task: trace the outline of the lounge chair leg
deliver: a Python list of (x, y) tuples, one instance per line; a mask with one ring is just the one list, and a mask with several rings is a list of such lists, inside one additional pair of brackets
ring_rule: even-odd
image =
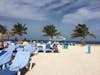
[(30, 71), (32, 68), (32, 63), (30, 63), (29, 68)]
[(5, 65), (4, 66), (3, 64), (2, 69), (5, 69)]
[(2, 67), (0, 67), (0, 70), (2, 70)]
[(17, 75), (21, 75), (21, 72), (19, 71), (18, 70)]
[(38, 50), (37, 49), (34, 53), (36, 56), (38, 54)]
[(9, 64), (6, 64), (7, 67), (9, 67)]
[(26, 69), (28, 69), (28, 65), (27, 64)]

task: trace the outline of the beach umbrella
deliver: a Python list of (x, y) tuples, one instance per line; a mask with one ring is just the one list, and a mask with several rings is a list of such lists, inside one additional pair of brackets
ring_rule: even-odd
[(7, 36), (8, 37), (8, 41), (10, 36), (11, 37), (15, 35), (13, 32), (5, 32), (7, 33), (3, 34), (3, 36)]

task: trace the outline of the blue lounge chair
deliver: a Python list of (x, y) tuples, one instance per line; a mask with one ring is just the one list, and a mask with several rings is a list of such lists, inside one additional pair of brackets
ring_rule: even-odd
[(13, 51), (7, 50), (9, 51), (2, 51), (0, 54), (0, 65), (2, 68), (3, 70), (5, 67), (5, 65), (9, 63), (12, 57)]
[(53, 52), (53, 50), (50, 45), (51, 44), (46, 44), (46, 46), (45, 51), (48, 52)]
[(18, 74), (19, 71), (20, 73), (21, 75), (21, 72), (20, 71), (24, 68), (29, 64), (30, 54), (29, 52), (23, 51), (18, 51), (16, 54), (15, 59), (11, 62), (13, 63), (9, 66), (10, 67), (4, 70), (0, 71), (0, 75), (14, 75)]
[(44, 51), (43, 46), (37, 46), (38, 53), (40, 51)]
[(36, 50), (36, 48), (32, 46), (30, 46), (30, 47), (25, 49), (25, 51), (26, 51), (30, 52), (30, 54), (34, 54), (34, 53)]
[(16, 51), (23, 51), (24, 50), (24, 46), (21, 44), (17, 47)]
[(16, 54), (14, 61), (13, 59), (11, 66), (10, 64), (10, 69), (16, 69), (13, 71), (17, 71), (25, 67), (29, 62), (30, 57), (30, 53), (25, 51), (18, 51)]
[(25, 48), (24, 51), (27, 51), (31, 53), (29, 54), (34, 54), (35, 50), (36, 52), (36, 47), (32, 46), (32, 44), (28, 44)]
[(30, 49), (28, 48), (32, 47), (32, 44), (27, 44), (25, 47), (25, 49)]
[(36, 42), (37, 41), (33, 41), (32, 43), (34, 47), (36, 43)]
[(14, 45), (9, 45), (7, 49), (6, 50), (14, 51), (16, 48), (16, 46)]
[(24, 48), (17, 48), (16, 51), (24, 51)]

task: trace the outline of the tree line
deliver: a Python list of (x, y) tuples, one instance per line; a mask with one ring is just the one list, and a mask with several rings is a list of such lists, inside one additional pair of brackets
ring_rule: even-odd
[[(12, 30), (11, 28), (11, 32), (8, 31), (6, 26), (0, 24), (0, 34), (1, 32), (4, 36), (8, 36), (8, 38), (9, 40), (9, 37), (14, 36), (17, 34), (21, 36), (24, 36), (22, 35), (27, 34), (27, 31), (28, 29), (25, 24), (17, 23), (15, 25), (14, 23)], [(87, 26), (85, 25), (87, 24), (78, 24), (73, 30), (72, 34), (71, 35), (72, 39), (73, 38), (81, 37), (82, 39), (81, 43), (83, 44), (81, 45), (85, 45), (86, 44), (85, 40), (87, 36), (91, 36), (95, 38), (96, 38), (95, 34), (89, 32), (89, 30)], [(44, 33), (43, 36), (50, 36), (51, 39), (55, 38), (54, 37), (54, 36), (62, 34), (59, 32), (58, 31), (55, 26), (56, 25), (50, 24), (45, 26), (44, 25), (42, 32)]]

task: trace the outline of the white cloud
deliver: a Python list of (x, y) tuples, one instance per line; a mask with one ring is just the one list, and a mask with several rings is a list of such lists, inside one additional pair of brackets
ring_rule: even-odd
[(76, 12), (69, 14), (64, 15), (63, 18), (62, 22), (66, 24), (69, 24), (67, 23), (72, 24), (83, 23), (89, 20), (96, 19), (96, 18), (100, 18), (100, 11), (91, 11), (85, 8), (80, 8), (82, 9), (78, 9)]
[[(29, 5), (23, 5), (25, 4), (21, 5), (21, 3), (20, 5), (21, 1), (17, 0), (9, 0), (11, 1), (7, 0), (1, 0), (0, 3), (0, 16), (4, 16), (16, 18), (26, 19), (35, 20), (47, 20), (48, 18), (48, 16), (45, 12), (38, 8), (36, 8), (34, 4), (37, 4), (37, 6), (41, 4), (39, 2), (35, 2), (36, 0), (22, 0), (22, 3), (24, 2), (29, 3), (31, 4)], [(31, 5), (32, 1), (34, 6), (31, 6)], [(40, 0), (37, 0), (38, 1)]]
[[(40, 7), (45, 6), (47, 4), (51, 3), (58, 0), (9, 0), (11, 1), (7, 0), (0, 0), (0, 16), (5, 16), (17, 18), (22, 18), (23, 20), (23, 18), (27, 19), (38, 20), (44, 20), (48, 19), (49, 16), (47, 15), (49, 14), (48, 11), (49, 10), (53, 8), (55, 8), (63, 5), (70, 2), (70, 1), (74, 1), (72, 0), (60, 0), (60, 3), (58, 4), (52, 4), (54, 5), (51, 4), (50, 7), (47, 8), (47, 11), (43, 9), (40, 9)], [(25, 4), (27, 5), (24, 5)]]
[[(62, 14), (62, 11), (63, 13), (66, 9), (68, 12), (69, 8), (74, 7), (78, 7), (78, 5), (81, 5), (85, 3), (88, 4), (88, 8), (92, 7), (99, 6), (99, 3), (100, 1), (96, 0), (95, 1), (85, 0), (79, 0), (73, 3), (74, 0), (59, 0), (58, 4), (50, 4), (50, 6), (45, 9), (40, 9), (40, 7), (45, 6), (47, 4), (51, 3), (55, 1), (55, 2), (58, 0), (0, 0), (0, 16), (4, 16), (16, 18), (26, 19), (35, 20), (45, 20), (49, 19), (50, 14), (52, 15), (48, 10), (56, 8), (57, 8), (60, 10), (54, 12), (57, 13)], [(67, 3), (69, 3), (72, 2), (72, 4), (68, 5), (67, 7), (63, 7), (63, 9), (59, 9), (58, 7), (61, 7)], [(77, 12), (79, 13), (81, 13), (81, 11), (86, 13), (90, 12), (87, 10), (83, 10), (83, 11), (79, 9), (80, 11)], [(73, 21), (75, 19), (75, 20), (79, 18), (77, 17), (75, 17), (74, 19), (73, 17)], [(72, 20), (70, 19), (69, 20), (70, 23)], [(68, 14), (71, 16), (71, 15), (73, 16), (72, 14)], [(74, 13), (76, 16), (77, 14), (76, 12), (76, 14)], [(66, 14), (64, 17), (67, 16)], [(83, 16), (85, 16), (84, 14)], [(81, 15), (82, 17), (82, 14)]]

